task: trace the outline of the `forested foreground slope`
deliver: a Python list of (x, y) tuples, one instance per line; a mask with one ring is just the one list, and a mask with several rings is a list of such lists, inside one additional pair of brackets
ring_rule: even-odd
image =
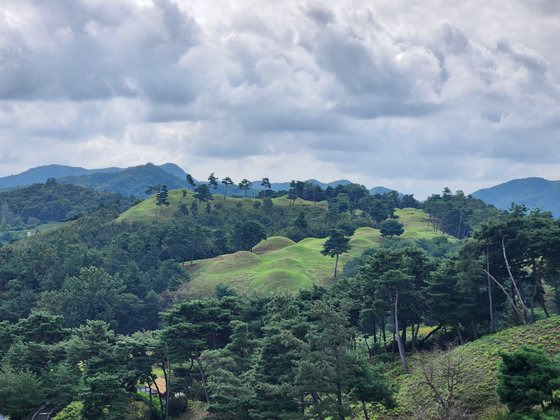
[[(500, 407), (500, 401), (496, 390), (498, 383), (498, 369), (501, 358), (501, 354), (518, 350), (523, 346), (533, 346), (543, 350), (548, 354), (556, 358), (556, 362), (560, 364), (560, 315), (536, 322), (526, 327), (513, 327), (481, 338), (450, 350), (420, 353), (411, 358), (412, 375), (399, 375), (396, 379), (400, 386), (397, 398), (400, 413), (423, 415), (428, 418), (436, 418), (441, 410), (434, 392), (425, 379), (431, 374), (436, 378), (433, 382), (443, 394), (449, 389), (442, 383), (447, 380), (456, 381), (455, 396), (463, 406), (476, 413), (476, 418), (481, 418), (486, 411), (489, 419), (494, 407)], [(444, 369), (448, 369), (448, 374), (441, 373)]]

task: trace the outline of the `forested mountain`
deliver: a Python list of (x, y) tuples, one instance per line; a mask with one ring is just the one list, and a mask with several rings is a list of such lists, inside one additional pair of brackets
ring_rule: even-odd
[(10, 188), (35, 184), (36, 183), (44, 183), (49, 178), (61, 178), (67, 176), (77, 176), (98, 173), (115, 172), (121, 170), (120, 168), (87, 169), (79, 167), (73, 167), (69, 166), (52, 164), (52, 165), (41, 166), (29, 169), (19, 174), (4, 177), (0, 177), (0, 189)]
[(159, 185), (165, 185), (170, 189), (182, 188), (187, 186), (185, 179), (182, 179), (169, 172), (169, 168), (176, 173), (178, 168), (166, 166), (167, 170), (150, 163), (148, 164), (126, 168), (117, 172), (109, 173), (98, 173), (90, 175), (71, 176), (60, 178), (58, 182), (77, 185), (101, 191), (110, 191), (142, 198), (147, 196), (146, 190), (148, 186)]
[[(126, 194), (121, 182), (130, 186), (131, 182), (130, 172), (137, 171), (132, 175), (138, 175), (138, 185), (133, 186), (133, 190), (141, 192), (137, 197), (145, 197), (146, 195), (142, 189), (147, 187), (143, 183), (146, 177), (155, 181), (159, 180), (163, 183), (173, 181), (177, 185), (184, 186), (186, 175), (185, 171), (172, 162), (157, 166), (164, 171), (154, 174), (149, 174), (154, 164), (148, 164), (124, 169), (116, 167), (112, 167), (97, 169), (89, 169), (60, 165), (49, 165), (32, 168), (19, 174), (0, 178), (0, 189), (15, 188), (45, 182), (50, 178), (54, 178), (63, 183), (70, 183), (94, 189), (116, 192)], [(89, 176), (102, 174), (104, 176), (94, 177)], [(128, 171), (123, 175), (118, 175), (122, 171)], [(146, 170), (144, 174), (139, 173), (142, 169)], [(167, 175), (173, 176), (178, 179), (171, 178)]]
[(560, 217), (560, 181), (551, 181), (541, 178), (534, 177), (514, 180), (488, 188), (479, 190), (471, 194), (475, 197), (504, 210), (511, 208), (511, 204), (524, 205), (530, 208), (539, 208), (553, 213), (556, 217)]
[[(12, 188), (30, 185), (36, 183), (44, 183), (49, 178), (56, 178), (58, 182), (78, 185), (102, 191), (110, 191), (144, 198), (148, 195), (144, 192), (148, 186), (165, 185), (170, 189), (183, 187), (190, 189), (194, 187), (186, 182), (186, 172), (180, 167), (172, 162), (159, 165), (148, 164), (125, 168), (112, 167), (97, 169), (89, 169), (60, 165), (49, 165), (32, 168), (20, 174), (0, 177), (0, 189)], [(271, 182), (269, 187), (262, 184), (262, 180), (249, 181), (249, 188), (241, 190), (238, 185), (240, 180), (236, 180), (227, 188), (230, 194), (238, 195), (257, 196), (259, 192), (268, 189), (275, 191), (289, 191), (291, 182)], [(351, 184), (353, 182), (346, 180), (339, 180), (326, 183), (314, 179), (310, 179), (302, 182), (311, 185), (315, 185), (323, 189), (334, 188)], [(225, 185), (218, 178), (218, 183), (213, 192), (221, 194), (225, 192)], [(392, 190), (382, 187), (376, 187), (371, 190), (371, 194), (383, 194)], [(208, 183), (208, 181), (193, 179), (196, 184)], [(160, 168), (163, 172), (158, 171), (154, 167)]]
[(122, 212), (136, 201), (133, 197), (107, 192), (100, 192), (74, 185), (58, 183), (55, 178), (49, 178), (46, 183), (36, 183), (31, 186), (8, 191), (0, 192), (0, 233), (14, 229), (33, 228), (41, 224), (51, 222), (59, 222), (70, 219), (75, 219), (92, 212), (100, 207), (116, 203)]

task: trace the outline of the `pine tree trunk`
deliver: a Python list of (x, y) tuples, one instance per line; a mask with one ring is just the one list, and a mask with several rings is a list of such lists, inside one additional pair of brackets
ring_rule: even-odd
[(201, 382), (203, 389), (206, 401), (209, 405), (210, 401), (208, 393), (206, 379), (203, 367), (201, 363), (199, 358), (197, 358), (197, 363), (199, 367), (200, 376), (201, 378)]
[(169, 406), (170, 386), (170, 365), (169, 361), (167, 361), (168, 367), (168, 369), (166, 369), (166, 363), (164, 362), (163, 361), (161, 365), (165, 380), (166, 386), (166, 392), (165, 397), (166, 401), (165, 408), (165, 419), (168, 420), (169, 418), (169, 409), (168, 411)]
[(339, 254), (336, 254), (335, 266), (334, 271), (334, 277), (336, 280), (337, 275), (337, 271), (339, 256)]
[(460, 345), (464, 345), (465, 343), (463, 336), (460, 329), (460, 325), (458, 323), (455, 325), (458, 339), (459, 339)]
[(404, 372), (408, 374), (409, 372), (405, 355), (404, 348), (400, 335), (398, 332), (399, 328), (398, 327), (398, 288), (395, 292), (394, 313), (394, 320), (398, 347), (400, 357)]
[[(489, 328), (492, 333), (496, 331), (494, 317), (493, 301), (490, 275), (487, 274), (487, 285), (489, 304), (489, 309), (490, 321)], [(486, 272), (490, 273), (489, 250), (487, 245), (486, 254)]]
[(367, 411), (366, 403), (363, 401), (361, 401), (362, 405), (363, 412), (364, 414), (365, 420), (370, 420), (369, 415)]
[(387, 347), (386, 330), (385, 319), (383, 316), (381, 319), (381, 329), (383, 341), (383, 343), (385, 351), (387, 351)]

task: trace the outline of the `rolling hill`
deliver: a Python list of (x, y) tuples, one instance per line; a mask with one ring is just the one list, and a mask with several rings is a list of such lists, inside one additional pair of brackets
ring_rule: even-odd
[[(230, 287), (242, 294), (261, 294), (292, 293), (302, 289), (310, 288), (313, 284), (326, 285), (332, 282), (334, 260), (321, 254), (325, 238), (306, 238), (296, 243), (285, 237), (271, 237), (256, 246), (252, 252), (242, 251), (205, 260), (195, 261), (194, 266), (184, 265), (189, 272), (191, 279), (181, 292), (193, 296), (212, 296), (217, 285), (222, 284)], [(398, 240), (411, 241), (422, 238), (429, 239), (441, 235), (430, 228), (427, 223), (427, 215), (419, 209), (403, 209), (395, 211), (405, 228), (405, 232)], [(367, 249), (377, 247), (385, 239), (381, 237), (379, 230), (368, 227), (364, 227), (356, 230), (350, 242), (352, 248), (348, 254), (343, 254), (340, 258), (341, 268), (349, 260), (360, 255)]]
[[(190, 191), (184, 198), (181, 190), (170, 190), (168, 198), (170, 205), (156, 212), (156, 197), (153, 195), (125, 211), (117, 220), (121, 221), (140, 222), (169, 221), (178, 209), (180, 204), (185, 204), (188, 206), (193, 202), (193, 195)], [(214, 194), (214, 198), (213, 203), (226, 208), (240, 205), (247, 208), (252, 207), (256, 201), (263, 202), (259, 199), (231, 197), (229, 195), (224, 202), (222, 194)], [(272, 200), (274, 206), (291, 206), (286, 196), (282, 197), (274, 198)], [(297, 206), (313, 206), (313, 202), (303, 200), (298, 198), (293, 205)], [(316, 207), (325, 209), (329, 206), (326, 201), (315, 203)]]
[(510, 208), (512, 203), (518, 204), (522, 204), (530, 208), (538, 208), (549, 211), (556, 217), (560, 217), (560, 181), (552, 181), (541, 178), (534, 177), (530, 178), (512, 180), (508, 182), (474, 192), (473, 196), (495, 206), (500, 209), (506, 210)]

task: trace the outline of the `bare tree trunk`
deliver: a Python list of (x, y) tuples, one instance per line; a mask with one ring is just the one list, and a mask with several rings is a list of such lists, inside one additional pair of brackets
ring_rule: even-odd
[[(487, 289), (488, 293), (489, 305), (490, 323), (489, 328), (491, 332), (496, 332), (494, 317), (493, 301), (491, 283), (490, 275), (487, 273)], [(489, 273), (490, 271), (489, 252), (489, 248), (487, 244), (486, 253), (486, 272)]]
[(511, 306), (518, 318), (518, 319), (522, 320), (523, 324), (527, 326), (527, 322), (526, 319), (522, 315), (517, 307), (513, 298), (503, 286), (487, 271), (485, 269), (484, 271), (490, 279), (491, 279), (496, 283), (506, 296)]
[(504, 259), (508, 273), (513, 285), (515, 292), (522, 307), (523, 311), (524, 323), (526, 324), (534, 322), (531, 316), (530, 317), (529, 311), (526, 305), (515, 280), (511, 271), (511, 268), (507, 257), (504, 238), (502, 238), (502, 248)]
[(404, 348), (401, 338), (400, 334), (397, 332), (399, 331), (398, 324), (398, 288), (395, 292), (394, 312), (394, 316), (395, 330), (397, 331), (396, 335), (399, 352), (400, 357), (404, 372), (408, 374), (409, 372), (405, 355)]

